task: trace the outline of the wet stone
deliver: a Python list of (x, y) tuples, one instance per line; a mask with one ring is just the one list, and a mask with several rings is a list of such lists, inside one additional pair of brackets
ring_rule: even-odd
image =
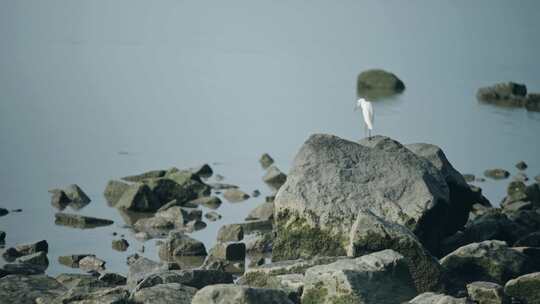
[(44, 270), (48, 267), (49, 263), (46, 252), (41, 251), (35, 253), (23, 256), (16, 259), (16, 263), (17, 262), (21, 264), (29, 264), (37, 266), (43, 267)]
[(264, 182), (274, 189), (278, 189), (286, 182), (287, 176), (282, 172), (275, 166), (271, 166), (267, 169), (267, 173), (264, 175), (263, 180)]
[(112, 273), (106, 272), (107, 273), (103, 273), (99, 276), (98, 280), (104, 282), (108, 285), (111, 286), (126, 285), (127, 280), (126, 277), (116, 273)]
[(499, 168), (494, 168), (496, 169), (489, 169), (484, 171), (484, 175), (487, 177), (497, 180), (501, 179), (505, 179), (509, 177), (510, 175), (511, 174), (507, 171), (503, 169)]
[(153, 171), (148, 171), (141, 174), (128, 176), (121, 178), (122, 180), (130, 182), (141, 182), (150, 179), (163, 177), (168, 172), (164, 170), (151, 170)]
[(67, 186), (64, 190), (65, 193), (71, 202), (69, 206), (76, 210), (82, 209), (84, 207), (92, 201), (90, 199), (86, 194), (79, 186), (75, 184), (72, 184)]
[(196, 175), (203, 178), (208, 178), (212, 176), (213, 175), (213, 171), (211, 167), (207, 164), (205, 164), (197, 168), (192, 169), (192, 172)]
[(524, 161), (520, 161), (515, 165), (517, 169), (521, 170), (525, 170), (529, 167), (528, 166)]
[(243, 239), (244, 235), (244, 231), (243, 227), (239, 224), (229, 224), (221, 227), (218, 232), (217, 238), (218, 242), (229, 242), (240, 241)]
[(80, 260), (78, 264), (79, 264), (79, 268), (86, 271), (92, 271), (101, 272), (106, 269), (105, 268), (105, 264), (106, 262), (94, 256), (87, 256)]
[(39, 252), (43, 252), (48, 253), (48, 244), (46, 240), (42, 240), (34, 243), (23, 244), (15, 246), (15, 250), (18, 252), (19, 256), (22, 256), (32, 254)]
[(64, 210), (71, 202), (71, 201), (63, 190), (57, 190), (59, 191), (54, 191), (51, 198), (51, 205), (56, 208), (60, 210)]
[(85, 216), (74, 214), (62, 213), (60, 212), (55, 214), (55, 224), (58, 225), (81, 229), (88, 229), (105, 226), (108, 226), (114, 223), (112, 220), (98, 218)]
[(73, 268), (77, 268), (79, 267), (79, 263), (83, 258), (91, 256), (91, 257), (95, 257), (95, 255), (91, 254), (75, 254), (73, 255), (59, 256), (58, 258), (58, 262), (63, 265)]
[(115, 207), (117, 203), (125, 191), (129, 188), (129, 184), (128, 184), (124, 182), (115, 180), (112, 180), (108, 182), (106, 187), (104, 191), (104, 196), (109, 206)]
[(128, 241), (124, 239), (119, 239), (121, 240), (113, 240), (112, 243), (112, 247), (113, 249), (118, 251), (122, 251), (122, 252), (127, 250), (129, 246), (129, 245)]
[(207, 197), (202, 197), (188, 202), (196, 206), (201, 205), (211, 209), (217, 209), (221, 206), (222, 202), (221, 201), (218, 197), (214, 196), (209, 196)]
[(246, 193), (238, 189), (227, 189), (224, 193), (223, 195), (226, 200), (232, 203), (245, 201), (245, 200), (249, 199), (250, 196)]
[(274, 163), (274, 160), (269, 154), (265, 153), (263, 154), (262, 154), (259, 160), (259, 162), (264, 170), (265, 169), (266, 169)]

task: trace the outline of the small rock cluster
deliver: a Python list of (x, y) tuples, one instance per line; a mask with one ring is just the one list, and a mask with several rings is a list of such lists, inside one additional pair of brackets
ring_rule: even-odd
[(487, 87), (483, 87), (478, 90), (476, 95), (478, 100), (486, 103), (509, 107), (523, 107), (530, 111), (540, 112), (540, 94), (536, 93), (527, 93), (527, 89), (525, 85), (512, 82), (507, 82), (505, 83), (500, 83)]

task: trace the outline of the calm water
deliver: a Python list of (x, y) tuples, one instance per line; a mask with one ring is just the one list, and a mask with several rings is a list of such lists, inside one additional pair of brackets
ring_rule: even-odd
[[(375, 133), (390, 136), (403, 142), (429, 142), (441, 146), (455, 167), (464, 173), (480, 174), (488, 167), (504, 167), (515, 173), (514, 163), (522, 159), (529, 163), (528, 175), (540, 174), (540, 114), (479, 104), (474, 97), (477, 87), (508, 80), (526, 83), (530, 91), (540, 91), (539, 1), (338, 1), (231, 1), (53, 0), (0, 0), (0, 207), (24, 209), (0, 218), (0, 230), (7, 231), (7, 246), (45, 238), (50, 242), (50, 274), (74, 271), (56, 263), (57, 255), (93, 252), (108, 262), (108, 270), (125, 272), (125, 257), (142, 246), (125, 228), (117, 210), (107, 207), (101, 194), (108, 180), (150, 169), (193, 166), (217, 162), (213, 169), (246, 191), (260, 189), (264, 195), (271, 192), (261, 181), (263, 172), (256, 161), (261, 153), (269, 152), (286, 171), (299, 147), (310, 134), (320, 131), (355, 140), (364, 135), (359, 112), (354, 112), (356, 75), (367, 68), (385, 68), (397, 74), (407, 84), (406, 92), (393, 100), (375, 104), (376, 122)], [(72, 183), (80, 184), (94, 201), (79, 213), (113, 219), (114, 226), (83, 231), (54, 225), (54, 212), (47, 189)], [(192, 235), (211, 247), (220, 224), (241, 221), (249, 211), (265, 199), (261, 197), (237, 204), (224, 203), (218, 211), (225, 218)], [(480, 183), (489, 199), (496, 204), (503, 198), (507, 181)], [(131, 246), (126, 254), (111, 250), (112, 232), (125, 233)], [(146, 256), (157, 259), (154, 240), (146, 242)]]

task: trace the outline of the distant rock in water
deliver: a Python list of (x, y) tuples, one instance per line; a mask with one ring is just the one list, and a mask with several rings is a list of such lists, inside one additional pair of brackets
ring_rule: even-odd
[(93, 228), (110, 225), (114, 223), (112, 220), (84, 216), (76, 214), (59, 213), (60, 212), (55, 214), (55, 224), (58, 225), (73, 227), (73, 228), (86, 229)]
[(479, 101), (504, 107), (524, 107), (529, 111), (540, 111), (540, 94), (534, 93), (527, 94), (527, 90), (526, 85), (512, 82), (508, 82), (504, 83), (498, 83), (494, 85), (478, 89), (476, 96)]
[(487, 177), (498, 180), (499, 179), (505, 179), (509, 177), (510, 175), (511, 174), (507, 171), (503, 169), (499, 168), (496, 168), (492, 169), (488, 169), (484, 171), (484, 175)]
[(56, 208), (60, 210), (64, 209), (68, 206), (75, 210), (79, 210), (83, 208), (91, 202), (91, 200), (86, 194), (79, 186), (75, 184), (71, 184), (64, 189), (53, 189), (48, 191), (53, 194), (51, 200), (51, 204)]
[(357, 79), (357, 92), (358, 96), (367, 98), (371, 100), (375, 100), (401, 93), (405, 88), (404, 84), (395, 74), (379, 69), (372, 69), (360, 73)]

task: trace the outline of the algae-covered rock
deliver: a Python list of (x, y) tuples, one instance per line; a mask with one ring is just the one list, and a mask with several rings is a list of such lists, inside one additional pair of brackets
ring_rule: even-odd
[(484, 87), (478, 89), (476, 96), (478, 100), (484, 102), (501, 106), (512, 107), (520, 107), (525, 105), (526, 97), (527, 93), (527, 89), (525, 85), (512, 82), (508, 82), (506, 83), (498, 83), (492, 86)]
[(133, 304), (190, 304), (193, 297), (198, 290), (194, 288), (176, 283), (169, 283), (165, 284), (162, 284), (147, 288), (142, 289), (135, 292), (132, 297)]
[(410, 299), (417, 294), (404, 257), (392, 250), (384, 250), (354, 259), (340, 260), (331, 264), (311, 267), (305, 272), (304, 291), (302, 297), (302, 304), (364, 303), (369, 304), (401, 303)]
[(193, 298), (192, 304), (231, 304), (235, 303), (244, 304), (294, 304), (288, 297), (288, 295), (285, 291), (276, 289), (254, 288), (229, 284), (220, 284), (218, 285), (208, 286), (198, 291)]
[(376, 215), (388, 221), (403, 225), (412, 231), (430, 251), (437, 252), (440, 240), (445, 236), (452, 234), (467, 220), (469, 211), (457, 202), (452, 203), (446, 177), (427, 158), (419, 156), (396, 141), (383, 137), (375, 137), (367, 142), (374, 141), (371, 146), (363, 145), (345, 140), (331, 135), (317, 134), (311, 136), (304, 144), (295, 158), (293, 165), (286, 182), (278, 193), (274, 205), (274, 214), (276, 237), (274, 241), (273, 258), (277, 260), (282, 259), (292, 259), (317, 255), (345, 255), (346, 249), (350, 241), (349, 233), (360, 209), (368, 209)]
[(66, 291), (66, 288), (53, 278), (43, 275), (8, 275), (0, 279), (0, 303), (35, 304), (36, 299), (40, 297), (43, 298), (52, 299)]
[(467, 285), (467, 291), (469, 298), (479, 304), (509, 304), (510, 302), (509, 298), (505, 294), (502, 286), (498, 284), (490, 282), (486, 282), (478, 281), (479, 282), (474, 282)]
[(518, 299), (524, 303), (531, 304), (536, 304), (540, 303), (540, 272), (537, 272), (524, 275), (511, 280), (507, 282), (504, 289), (506, 294), (510, 296)]

